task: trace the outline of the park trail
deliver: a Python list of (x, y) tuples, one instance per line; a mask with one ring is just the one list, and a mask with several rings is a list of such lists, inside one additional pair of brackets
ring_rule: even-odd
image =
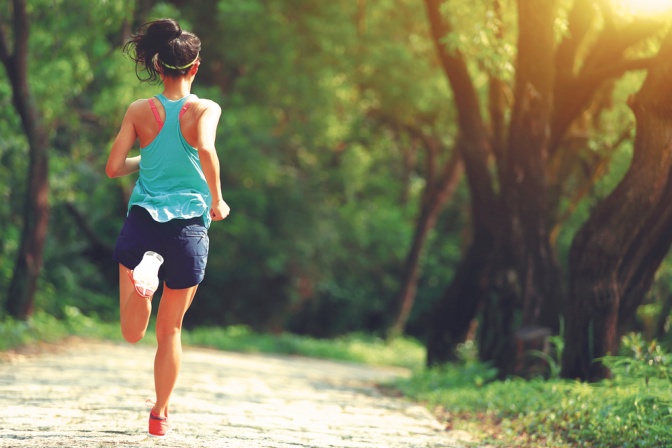
[(423, 407), (401, 398), (383, 394), (377, 386), (409, 372), (396, 368), (382, 368), (300, 357), (233, 353), (197, 348), (185, 347), (181, 371), (171, 404), (173, 431), (164, 439), (149, 438), (146, 433), (149, 410), (144, 402), (153, 396), (153, 362), (154, 350), (152, 346), (69, 340), (54, 349), (31, 355), (4, 355), (0, 361), (0, 447), (61, 447), (68, 448), (101, 447), (161, 447), (328, 448), (460, 448), (480, 446), (468, 434), (448, 431)]

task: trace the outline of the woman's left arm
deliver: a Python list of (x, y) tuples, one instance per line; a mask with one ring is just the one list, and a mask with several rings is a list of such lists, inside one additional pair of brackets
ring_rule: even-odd
[(211, 211), (211, 216), (214, 221), (222, 220), (227, 217), (230, 212), (230, 208), (222, 198), (220, 174), (220, 164), (215, 145), (216, 130), (221, 114), (221, 110), (220, 106), (213, 102), (208, 100), (203, 100), (205, 110), (201, 114), (197, 124), (198, 140), (196, 147), (198, 151), (200, 161), (206, 181), (208, 185), (212, 199)]
[(138, 171), (141, 156), (132, 157), (128, 158), (128, 154), (138, 137), (131, 117), (131, 111), (133, 104), (128, 109), (123, 119), (121, 127), (112, 147), (105, 170), (108, 177), (113, 178), (124, 176)]

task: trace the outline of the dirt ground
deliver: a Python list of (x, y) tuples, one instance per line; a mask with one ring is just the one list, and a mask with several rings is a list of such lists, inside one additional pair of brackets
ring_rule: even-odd
[(400, 398), (381, 393), (377, 385), (409, 372), (402, 369), (376, 368), (353, 364), (296, 357), (233, 353), (185, 347), (181, 372), (171, 405), (173, 431), (164, 439), (149, 438), (146, 433), (149, 410), (145, 404), (146, 399), (153, 399), (153, 362), (154, 350), (153, 346), (72, 341), (63, 347), (40, 354), (4, 356), (0, 359), (0, 447), (209, 447), (238, 447), (421, 448), (478, 446), (467, 434), (446, 430), (425, 408)]

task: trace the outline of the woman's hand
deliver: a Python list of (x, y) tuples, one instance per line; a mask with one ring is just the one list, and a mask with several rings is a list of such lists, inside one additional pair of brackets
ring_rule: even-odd
[(217, 221), (222, 220), (228, 216), (230, 212), (230, 208), (224, 200), (220, 199), (219, 201), (213, 202), (210, 213), (213, 221)]

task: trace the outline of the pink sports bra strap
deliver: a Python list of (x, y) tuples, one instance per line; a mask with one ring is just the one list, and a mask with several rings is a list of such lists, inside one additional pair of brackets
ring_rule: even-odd
[(162, 128), (164, 123), (161, 119), (154, 102), (153, 98), (149, 98), (148, 100), (153, 114), (156, 120), (158, 125), (158, 126), (160, 132)]
[(181, 109), (181, 110), (179, 114), (179, 119), (181, 119), (184, 114), (187, 110), (191, 103), (190, 102), (186, 102)]

